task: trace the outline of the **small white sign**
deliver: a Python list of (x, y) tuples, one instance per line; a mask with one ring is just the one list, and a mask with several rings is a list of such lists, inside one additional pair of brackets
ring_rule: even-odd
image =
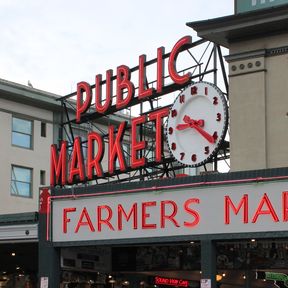
[(201, 288), (211, 288), (211, 279), (201, 279)]
[(48, 277), (41, 277), (40, 286), (40, 288), (48, 288)]

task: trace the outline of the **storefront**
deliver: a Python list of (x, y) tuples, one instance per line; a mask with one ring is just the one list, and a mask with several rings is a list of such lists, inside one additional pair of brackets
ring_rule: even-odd
[(38, 213), (18, 213), (16, 214), (8, 214), (0, 216), (0, 283), (0, 287), (24, 287), (26, 283), (32, 286), (30, 287), (35, 287), (37, 282), (38, 270)]
[(204, 279), (208, 281), (206, 285), (215, 288), (216, 283), (222, 287), (270, 287), (274, 283), (265, 279), (265, 272), (287, 273), (288, 248), (287, 235), (288, 206), (287, 177), (287, 169), (269, 170), (182, 178), (142, 183), (110, 186), (100, 191), (97, 186), (75, 189), (73, 195), (68, 189), (60, 197), (56, 188), (52, 197), (47, 219), (41, 218), (40, 225), (51, 227), (45, 231), (45, 238), (53, 244), (40, 248), (40, 254), (53, 249), (53, 269), (56, 273), (47, 274), (49, 259), (43, 258), (40, 271), (53, 283), (61, 282), (64, 287), (203, 287)]
[[(145, 54), (139, 57), (139, 65), (131, 69), (124, 65), (118, 67), (114, 77), (109, 69), (103, 82), (102, 75), (97, 75), (94, 86), (82, 81), (77, 86), (76, 98), (76, 115), (72, 122), (80, 124), (112, 114), (132, 106), (148, 102), (152, 108), (144, 113), (140, 106), (140, 116), (132, 116), (129, 121), (122, 121), (111, 124), (103, 134), (92, 132), (87, 135), (87, 159), (83, 159), (81, 138), (77, 137), (69, 151), (65, 141), (51, 147), (51, 193), (39, 217), (39, 276), (41, 288), (48, 287), (199, 287), (204, 288), (225, 287), (270, 287), (275, 284), (281, 287), (287, 286), (288, 235), (287, 231), (288, 207), (287, 132), (287, 112), (283, 103), (287, 103), (285, 80), (281, 81), (286, 70), (287, 45), (285, 36), (287, 28), (279, 30), (279, 23), (287, 24), (288, 16), (282, 10), (288, 10), (287, 6), (264, 11), (264, 17), (259, 11), (190, 24), (206, 39), (193, 42), (190, 36), (183, 37), (175, 44), (170, 53), (165, 54), (162, 48), (157, 48), (157, 58), (146, 62)], [(202, 43), (207, 39), (230, 48), (234, 54), (228, 56), (230, 80), (229, 96), (203, 77), (210, 72), (208, 68), (196, 75), (190, 72), (200, 67), (180, 70), (176, 69), (179, 54)], [(199, 176), (170, 177), (168, 172), (176, 170), (176, 163), (181, 166), (204, 167)], [(180, 90), (173, 103), (163, 107), (153, 107), (153, 99)], [(231, 173), (218, 173), (217, 162), (225, 158), (231, 150)], [(150, 64), (155, 64), (153, 85), (147, 82), (146, 70)], [(225, 138), (230, 116), (231, 146)], [(98, 181), (111, 177), (117, 180), (97, 186)], [(150, 173), (161, 175), (158, 180), (147, 180)], [(148, 149), (154, 156), (151, 162), (145, 155)], [(102, 85), (106, 86), (106, 98), (102, 99)], [(152, 131), (147, 141), (145, 132), (148, 126)], [(219, 46), (215, 45), (213, 51), (221, 55)], [(113, 99), (111, 92), (112, 86), (117, 90)], [(217, 70), (215, 59), (211, 75)], [(129, 144), (128, 155), (122, 146)], [(228, 91), (228, 81), (224, 76), (224, 83)], [(159, 173), (161, 165), (165, 168), (163, 174)], [(102, 171), (106, 159), (107, 169)], [(136, 77), (130, 77), (132, 72), (137, 73)], [(72, 152), (68, 160), (67, 151)], [(267, 37), (267, 28), (271, 32)], [(131, 177), (131, 170), (136, 173)], [(168, 66), (164, 69), (165, 60)]]

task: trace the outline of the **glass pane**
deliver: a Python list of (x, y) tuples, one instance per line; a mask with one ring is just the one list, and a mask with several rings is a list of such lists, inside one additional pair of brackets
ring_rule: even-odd
[(15, 183), (16, 182), (12, 180), (11, 185), (11, 194), (16, 195), (18, 195), (17, 188)]
[(12, 167), (12, 180), (14, 180), (24, 182), (30, 183), (31, 181), (31, 169), (24, 168), (20, 167)]
[(31, 121), (17, 118), (13, 118), (12, 123), (12, 130), (16, 132), (19, 132), (32, 135), (32, 123)]
[(31, 137), (30, 135), (20, 134), (16, 132), (13, 132), (12, 135), (12, 144), (15, 145), (27, 148), (31, 148)]
[(29, 183), (25, 183), (14, 181), (12, 181), (12, 194), (22, 196), (29, 197), (31, 196), (30, 189), (30, 185)]

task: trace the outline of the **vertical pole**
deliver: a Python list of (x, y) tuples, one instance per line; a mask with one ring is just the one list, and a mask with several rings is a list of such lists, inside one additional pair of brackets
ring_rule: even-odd
[(202, 273), (201, 275), (201, 279), (210, 279), (211, 281), (211, 288), (216, 288), (216, 243), (211, 240), (202, 240), (201, 243), (201, 269)]
[(250, 270), (246, 270), (245, 273), (245, 288), (250, 288), (251, 284), (251, 274)]
[[(218, 58), (217, 50), (217, 46), (218, 45), (214, 44), (213, 51), (213, 71), (214, 69), (213, 76), (213, 81), (214, 85), (217, 85), (217, 56)], [(214, 171), (217, 171), (218, 170), (218, 166), (217, 155), (215, 155), (214, 160)]]
[(218, 45), (214, 44), (213, 51), (213, 64), (214, 68), (213, 66), (214, 71), (213, 76), (213, 81), (216, 86), (217, 84), (217, 66), (218, 68), (217, 61), (217, 46)]
[(48, 277), (48, 288), (60, 288), (60, 250), (53, 247), (53, 243), (46, 240), (46, 220), (47, 214), (39, 213), (39, 222), (38, 227), (39, 241), (38, 250), (39, 248), (38, 254), (39, 266), (38, 272), (39, 288), (41, 288), (41, 279), (44, 279), (44, 277)]

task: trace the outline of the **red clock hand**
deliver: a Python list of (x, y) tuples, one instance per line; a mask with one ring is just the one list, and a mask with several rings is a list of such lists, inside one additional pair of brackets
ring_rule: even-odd
[(215, 141), (214, 137), (201, 128), (202, 127), (204, 126), (204, 120), (198, 120), (198, 121), (191, 118), (187, 115), (185, 115), (183, 119), (183, 121), (187, 124), (180, 124), (176, 126), (176, 129), (181, 130), (188, 128), (186, 125), (189, 125), (189, 127), (194, 128), (197, 131), (209, 142), (213, 144)]
[(195, 129), (196, 130), (209, 142), (213, 144), (214, 142), (215, 144), (215, 140), (213, 136), (208, 133), (199, 126), (192, 123), (191, 122), (190, 127)]
[(177, 130), (183, 130), (189, 128), (190, 128), (190, 124), (188, 123), (186, 124), (178, 124), (176, 127)]
[(189, 128), (191, 128), (191, 124), (198, 125), (196, 126), (203, 127), (204, 120), (197, 120), (199, 121), (195, 121), (195, 123), (192, 123), (178, 124), (176, 127), (177, 130), (183, 130)]

